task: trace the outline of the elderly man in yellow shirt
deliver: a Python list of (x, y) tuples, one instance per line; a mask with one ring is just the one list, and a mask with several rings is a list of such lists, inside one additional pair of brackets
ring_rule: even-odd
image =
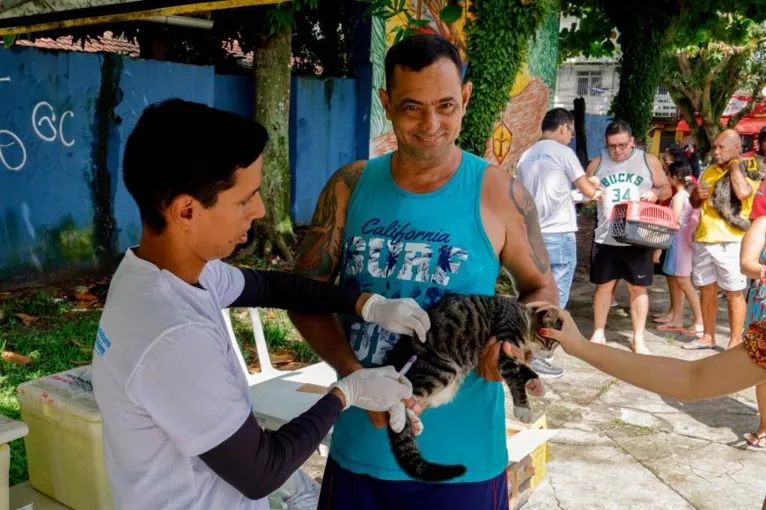
[(693, 282), (701, 291), (701, 303), (703, 315), (704, 331), (703, 337), (686, 345), (684, 349), (703, 349), (716, 347), (715, 330), (718, 305), (718, 286), (723, 290), (727, 298), (730, 327), (729, 349), (740, 343), (746, 312), (746, 302), (743, 292), (746, 286), (746, 278), (740, 271), (740, 257), (741, 243), (745, 232), (732, 226), (721, 217), (711, 202), (711, 194), (716, 182), (729, 173), (732, 193), (742, 203), (741, 216), (748, 219), (752, 207), (754, 191), (759, 184), (745, 176), (745, 167), (740, 160), (742, 147), (739, 134), (733, 130), (725, 130), (714, 140), (714, 155), (716, 163), (708, 167), (699, 179), (700, 183), (691, 194), (692, 207), (701, 208), (700, 220), (694, 235), (693, 254)]

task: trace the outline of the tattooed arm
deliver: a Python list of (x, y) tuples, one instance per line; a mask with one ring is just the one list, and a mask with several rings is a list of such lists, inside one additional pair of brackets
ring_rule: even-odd
[(491, 165), (486, 169), (482, 195), (482, 217), (485, 229), (496, 252), (502, 267), (509, 275), (512, 280), (520, 301), (527, 302), (538, 300), (549, 302), (554, 304), (558, 302), (558, 292), (550, 269), (547, 251), (541, 233), (536, 206), (533, 199), (523, 185), (497, 166)]
[[(319, 197), (312, 222), (302, 242), (294, 268), (294, 273), (327, 282), (333, 282), (337, 276), (341, 259), (347, 207), (354, 188), (365, 164), (364, 160), (341, 167), (329, 180)], [(290, 312), (289, 317), (300, 333), (316, 353), (336, 370), (342, 377), (362, 367), (347, 342), (337, 318), (333, 315), (307, 315)]]
[(558, 303), (558, 291), (550, 269), (548, 254), (541, 233), (536, 205), (531, 195), (518, 180), (512, 177), (509, 188), (510, 199), (507, 213), (505, 246), (501, 252), (500, 261), (502, 266), (512, 279), (520, 301), (529, 302), (540, 300), (555, 304)]

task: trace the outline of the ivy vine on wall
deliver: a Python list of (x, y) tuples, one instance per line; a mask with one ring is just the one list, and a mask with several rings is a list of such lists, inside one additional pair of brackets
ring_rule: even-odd
[(469, 6), (473, 19), (467, 24), (468, 42), (468, 69), (466, 79), (473, 83), (473, 92), (463, 123), (459, 142), (462, 148), (481, 156), (485, 153), (487, 140), (491, 135), (493, 126), (508, 103), (510, 91), (527, 55), (528, 43), (550, 11), (557, 5), (554, 0), (475, 0)]

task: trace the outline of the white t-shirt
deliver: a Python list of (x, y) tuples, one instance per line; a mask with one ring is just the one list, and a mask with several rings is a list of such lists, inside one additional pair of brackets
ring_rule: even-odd
[(244, 277), (238, 269), (218, 261), (207, 263), (199, 279), (200, 288), (187, 284), (170, 272), (158, 268), (128, 250), (112, 280), (98, 331), (92, 368), (94, 393), (102, 415), (106, 463), (117, 509), (268, 509), (267, 500), (250, 501), (212, 471), (198, 456), (223, 442), (242, 426), (251, 410), (251, 399), (248, 385), (229, 340), (221, 312), (239, 296), (244, 286)]
[(544, 139), (539, 141), (523, 153), (518, 164), (516, 176), (534, 198), (538, 213), (542, 234), (577, 232), (576, 212), (571, 192), (571, 184), (584, 175), (584, 170), (572, 149), (554, 140)]

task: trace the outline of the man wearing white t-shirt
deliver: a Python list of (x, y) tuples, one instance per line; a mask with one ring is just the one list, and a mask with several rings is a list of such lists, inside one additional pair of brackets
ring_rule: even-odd
[(567, 304), (577, 259), (575, 234), (578, 230), (574, 202), (572, 196), (572, 183), (585, 196), (592, 199), (599, 199), (601, 191), (588, 180), (580, 163), (572, 149), (567, 146), (574, 136), (574, 118), (570, 112), (562, 108), (556, 108), (547, 112), (542, 122), (542, 138), (521, 156), (517, 169), (517, 177), (534, 198), (539, 217), (541, 229), (550, 260), (551, 269), (558, 288), (559, 306), (563, 309)]
[(249, 386), (230, 342), (221, 311), (231, 306), (281, 308), (309, 314), (356, 313), (390, 331), (424, 338), (430, 326), (427, 315), (412, 299), (392, 299), (347, 289), (286, 273), (240, 269), (219, 261), (247, 239), (251, 222), (266, 213), (259, 192), (262, 174), (262, 152), (267, 141), (266, 130), (254, 121), (196, 103), (171, 100), (147, 108), (126, 143), (123, 171), (126, 188), (139, 206), (143, 229), (139, 245), (128, 249), (112, 280), (96, 338), (92, 368), (94, 392), (102, 417), (106, 464), (118, 509), (268, 510), (267, 495), (278, 488), (312, 454), (342, 412), (351, 405), (372, 411), (387, 411), (412, 395), (412, 386), (391, 367), (357, 370), (339, 381), (311, 409), (273, 433), (265, 434), (254, 419)]

